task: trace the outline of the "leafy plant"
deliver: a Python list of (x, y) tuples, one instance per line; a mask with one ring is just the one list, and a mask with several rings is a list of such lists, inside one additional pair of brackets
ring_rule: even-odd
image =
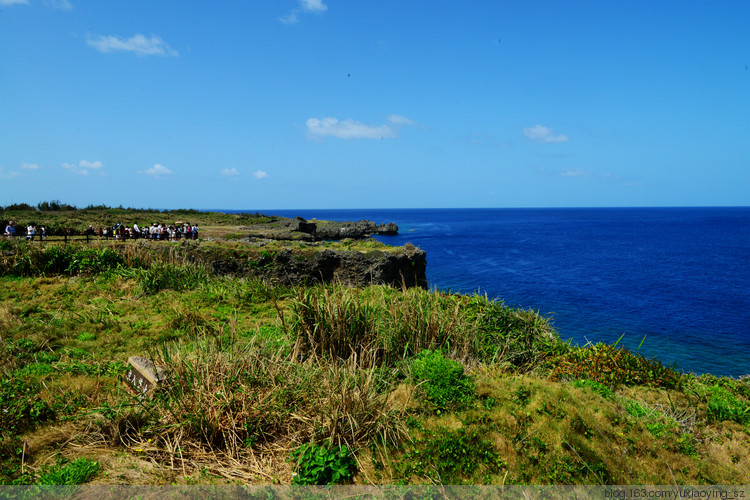
[(438, 412), (448, 409), (458, 409), (466, 407), (474, 401), (476, 394), (474, 382), (472, 378), (465, 375), (463, 365), (451, 359), (445, 358), (440, 351), (434, 351), (424, 350), (414, 361), (412, 365), (412, 375), (419, 386), (420, 390), (432, 408)]
[(339, 445), (330, 447), (309, 443), (296, 448), (291, 454), (290, 460), (296, 463), (296, 472), (293, 478), (293, 484), (300, 485), (321, 485), (336, 484), (351, 479), (356, 468), (356, 462), (346, 446)]

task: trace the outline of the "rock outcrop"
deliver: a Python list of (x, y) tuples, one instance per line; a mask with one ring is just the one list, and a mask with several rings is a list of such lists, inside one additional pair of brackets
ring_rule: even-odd
[(384, 223), (380, 224), (367, 220), (361, 220), (357, 222), (349, 221), (345, 222), (327, 221), (320, 221), (317, 225), (315, 237), (322, 240), (329, 239), (342, 239), (347, 238), (358, 239), (367, 237), (373, 234), (392, 235), (398, 234), (398, 226), (394, 223)]
[(231, 258), (211, 261), (214, 272), (227, 275), (260, 277), (269, 281), (289, 286), (306, 284), (335, 282), (353, 286), (366, 286), (372, 284), (426, 288), (426, 253), (419, 248), (412, 247), (396, 252), (374, 250), (366, 252), (325, 249), (309, 253), (289, 248), (274, 252), (262, 252), (255, 258)]
[(399, 228), (395, 223), (384, 223), (378, 224), (369, 220), (351, 221), (308, 221), (301, 217), (289, 218), (274, 216), (272, 221), (264, 224), (259, 224), (252, 227), (244, 227), (240, 229), (249, 230), (248, 239), (262, 238), (280, 240), (305, 241), (338, 240), (347, 238), (356, 239), (364, 239), (374, 234), (387, 235), (397, 235)]

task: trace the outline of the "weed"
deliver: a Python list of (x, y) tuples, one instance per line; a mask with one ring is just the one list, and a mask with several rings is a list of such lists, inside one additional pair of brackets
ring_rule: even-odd
[(293, 484), (300, 485), (323, 485), (336, 484), (351, 480), (356, 468), (356, 462), (346, 446), (327, 446), (308, 443), (297, 448), (291, 454), (290, 461), (294, 461), (296, 473), (293, 477)]

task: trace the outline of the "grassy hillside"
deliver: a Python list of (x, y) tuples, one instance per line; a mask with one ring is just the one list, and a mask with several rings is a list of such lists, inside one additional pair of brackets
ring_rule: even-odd
[[(300, 484), (333, 482), (363, 484), (744, 484), (750, 475), (750, 385), (747, 380), (687, 375), (619, 347), (600, 344), (579, 348), (561, 342), (547, 320), (532, 311), (512, 309), (483, 297), (381, 287), (353, 289), (336, 286), (281, 288), (260, 281), (219, 278), (200, 265), (155, 254), (148, 260), (136, 252), (121, 254), (104, 245), (81, 247), (35, 246), (5, 240), (0, 245), (0, 441), (0, 482), (22, 484), (52, 482), (137, 483), (209, 483)], [(123, 384), (127, 357), (142, 355), (167, 368), (167, 380), (152, 398), (137, 398)]]

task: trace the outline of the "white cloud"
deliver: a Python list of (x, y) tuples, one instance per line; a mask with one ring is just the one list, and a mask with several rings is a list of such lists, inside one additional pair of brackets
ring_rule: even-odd
[(261, 179), (268, 178), (268, 173), (264, 171), (260, 170), (254, 171), (252, 175), (258, 179)]
[(40, 169), (39, 165), (36, 164), (24, 163), (21, 165), (21, 169), (28, 170), (36, 170)]
[(396, 135), (393, 129), (387, 125), (368, 125), (348, 119), (343, 121), (337, 119), (332, 117), (321, 118), (323, 119), (312, 118), (308, 119), (306, 123), (309, 134), (320, 137), (331, 136), (343, 139), (355, 139), (362, 138), (373, 139), (394, 138)]
[(225, 168), (221, 170), (221, 174), (224, 176), (237, 176), (241, 173), (235, 168)]
[(280, 21), (285, 24), (295, 24), (299, 22), (299, 14), (303, 12), (312, 12), (321, 13), (327, 10), (328, 8), (323, 2), (323, 0), (299, 0), (299, 6), (291, 11), (288, 15), (279, 18)]
[(91, 162), (86, 160), (83, 160), (79, 162), (80, 167), (88, 169), (97, 169), (102, 168), (103, 165), (102, 162), (98, 161)]
[(15, 171), (7, 171), (2, 167), (0, 167), (0, 179), (7, 180), (16, 178), (20, 176), (20, 173)]
[(109, 53), (119, 51), (132, 52), (139, 56), (147, 56), (151, 55), (164, 56), (179, 56), (178, 52), (165, 43), (158, 35), (151, 35), (150, 39), (144, 35), (139, 33), (131, 37), (126, 40), (115, 36), (101, 36), (94, 38), (89, 38), (86, 43), (103, 53)]
[(550, 128), (540, 125), (537, 125), (523, 129), (523, 132), (526, 137), (532, 141), (544, 143), (552, 143), (565, 142), (569, 141), (569, 137), (563, 134), (555, 135), (555, 132)]
[(302, 9), (306, 11), (317, 11), (321, 12), (327, 10), (328, 7), (324, 4), (323, 5), (323, 0), (300, 0), (299, 2)]
[(299, 22), (299, 21), (298, 17), (295, 11), (292, 11), (291, 13), (278, 19), (285, 24), (295, 24)]
[(154, 176), (158, 176), (171, 175), (172, 171), (160, 164), (155, 164), (153, 167), (144, 171), (138, 171), (141, 173), (148, 175)]
[(98, 161), (81, 160), (78, 164), (63, 163), (62, 167), (69, 170), (73, 173), (80, 175), (88, 175), (90, 170), (97, 170), (102, 168), (103, 166), (102, 162)]
[(23, 4), (27, 5), (29, 4), (28, 0), (0, 0), (0, 5), (6, 5), (8, 6), (16, 4)]

